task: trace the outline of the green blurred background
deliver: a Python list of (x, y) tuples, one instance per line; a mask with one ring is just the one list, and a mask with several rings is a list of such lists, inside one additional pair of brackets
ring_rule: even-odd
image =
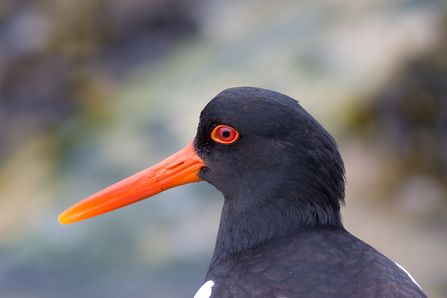
[(56, 216), (67, 208), (98, 190), (156, 163), (182, 148), (194, 137), (200, 111), (208, 101), (223, 89), (236, 86), (255, 86), (275, 90), (297, 99), (337, 140), (347, 168), (347, 203), (342, 212), (347, 229), (405, 267), (415, 278), (430, 297), (447, 297), (447, 4), (443, 1), (370, 0), (320, 1), (129, 0), (0, 0), (0, 298), (35, 297), (192, 297), (202, 283), (214, 245), (222, 203), (222, 195), (210, 185), (199, 183), (169, 190), (152, 198), (96, 218), (65, 226), (59, 224)]

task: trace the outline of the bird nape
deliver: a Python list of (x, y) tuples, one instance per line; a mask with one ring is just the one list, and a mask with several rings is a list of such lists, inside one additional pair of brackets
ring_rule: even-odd
[(60, 223), (66, 224), (92, 217), (133, 203), (175, 186), (203, 180), (215, 186), (225, 196), (214, 253), (204, 283), (195, 297), (390, 297), (426, 297), (421, 288), (406, 270), (345, 230), (341, 220), (340, 207), (344, 202), (344, 191), (345, 187), (344, 166), (335, 141), (325, 129), (293, 99), (280, 93), (258, 88), (241, 87), (224, 90), (208, 103), (201, 114), (196, 136), (185, 148), (160, 163), (115, 184), (74, 205), (59, 216)]

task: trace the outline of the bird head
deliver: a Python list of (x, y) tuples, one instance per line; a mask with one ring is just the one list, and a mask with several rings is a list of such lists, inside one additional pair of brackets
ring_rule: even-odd
[(279, 93), (259, 88), (240, 87), (224, 90), (209, 102), (201, 113), (196, 136), (193, 141), (180, 151), (162, 162), (111, 186), (78, 203), (60, 215), (59, 220), (64, 224), (74, 222), (104, 213), (152, 196), (171, 187), (203, 180), (209, 182), (222, 192), (225, 198), (225, 203), (237, 206), (238, 210), (276, 210), (285, 217), (305, 225), (327, 224), (332, 225), (341, 225), (339, 210), (344, 198), (344, 166), (334, 140), (326, 130), (292, 98)]

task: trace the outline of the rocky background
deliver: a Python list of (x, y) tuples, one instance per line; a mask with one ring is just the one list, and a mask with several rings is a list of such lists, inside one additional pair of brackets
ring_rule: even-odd
[(444, 1), (378, 0), (299, 1), (151, 0), (1, 0), (0, 5), (0, 294), (1, 298), (34, 297), (192, 297), (202, 283), (214, 245), (222, 202), (221, 194), (210, 185), (200, 183), (173, 189), (152, 198), (96, 218), (65, 226), (58, 224), (57, 215), (68, 207), (95, 192), (159, 161), (182, 148), (194, 137), (200, 111), (208, 101), (223, 89), (235, 86), (255, 86), (275, 90), (297, 99), (336, 138), (346, 165), (348, 185), (344, 221), (347, 229), (405, 267), (415, 278), (430, 297), (447, 297), (447, 6)]

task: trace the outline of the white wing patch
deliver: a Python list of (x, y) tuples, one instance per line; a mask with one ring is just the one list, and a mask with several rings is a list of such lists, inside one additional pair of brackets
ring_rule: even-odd
[(212, 288), (214, 285), (215, 284), (214, 281), (210, 280), (209, 280), (202, 285), (195, 295), (194, 298), (208, 298), (211, 296), (212, 292)]
[(422, 288), (420, 286), (416, 281), (406, 269), (396, 262), (395, 263), (396, 265), (407, 274), (412, 281), (422, 290)]

